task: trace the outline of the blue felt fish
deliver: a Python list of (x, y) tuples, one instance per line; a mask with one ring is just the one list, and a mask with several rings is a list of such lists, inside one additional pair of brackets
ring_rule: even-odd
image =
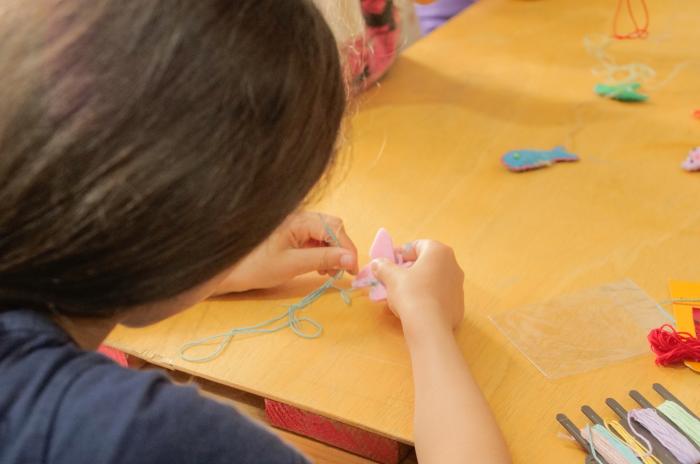
[(548, 166), (556, 162), (571, 162), (580, 160), (578, 156), (567, 152), (564, 147), (559, 146), (551, 150), (513, 150), (508, 152), (502, 157), (502, 161), (506, 168), (512, 171), (518, 172), (536, 169)]

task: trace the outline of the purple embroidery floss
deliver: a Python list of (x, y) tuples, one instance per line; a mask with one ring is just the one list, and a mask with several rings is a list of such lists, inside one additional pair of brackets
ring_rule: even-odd
[(632, 430), (636, 432), (632, 423), (634, 421), (640, 424), (646, 429), (665, 447), (674, 455), (681, 464), (698, 464), (700, 461), (700, 453), (687, 438), (677, 431), (674, 427), (669, 424), (653, 409), (649, 408), (633, 410), (628, 413), (628, 421)]

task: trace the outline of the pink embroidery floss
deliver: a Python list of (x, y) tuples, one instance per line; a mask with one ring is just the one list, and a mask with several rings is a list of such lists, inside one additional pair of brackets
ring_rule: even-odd
[(700, 463), (700, 453), (687, 438), (680, 433), (672, 426), (659, 416), (656, 410), (649, 408), (633, 410), (628, 413), (628, 422), (632, 430), (639, 436), (634, 427), (633, 421), (637, 422), (650, 432), (660, 443), (672, 453), (681, 464), (696, 464)]
[(625, 444), (603, 427), (597, 424), (592, 426), (587, 426), (582, 432), (583, 436), (588, 438), (591, 448), (591, 454), (596, 462), (601, 463), (596, 454), (597, 453), (609, 464), (638, 464), (639, 461), (635, 453)]
[(652, 330), (648, 335), (648, 339), (651, 349), (656, 355), (656, 365), (665, 366), (682, 363), (686, 361), (700, 361), (700, 340), (689, 333), (676, 331), (674, 327), (668, 324), (665, 324), (660, 327)]

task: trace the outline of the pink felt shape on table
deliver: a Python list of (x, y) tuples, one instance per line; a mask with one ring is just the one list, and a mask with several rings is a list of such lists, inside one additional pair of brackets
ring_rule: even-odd
[[(395, 252), (393, 241), (387, 230), (380, 227), (371, 246), (369, 254), (371, 259), (383, 258), (401, 266), (410, 266), (412, 262), (404, 262), (402, 255)], [(353, 288), (358, 288), (371, 287), (369, 296), (372, 301), (381, 301), (387, 298), (386, 288), (377, 280), (372, 271), (370, 263), (360, 270), (352, 284)]]

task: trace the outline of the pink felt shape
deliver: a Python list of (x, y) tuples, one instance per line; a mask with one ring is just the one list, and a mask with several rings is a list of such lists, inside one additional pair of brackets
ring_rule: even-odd
[[(387, 230), (380, 227), (371, 246), (369, 254), (371, 259), (384, 258), (398, 265), (405, 266), (412, 264), (408, 262), (405, 263), (401, 254), (395, 252), (393, 241)], [(381, 301), (387, 298), (386, 288), (377, 280), (372, 271), (370, 263), (360, 270), (352, 284), (353, 288), (358, 288), (371, 287), (369, 296), (372, 301)]]

